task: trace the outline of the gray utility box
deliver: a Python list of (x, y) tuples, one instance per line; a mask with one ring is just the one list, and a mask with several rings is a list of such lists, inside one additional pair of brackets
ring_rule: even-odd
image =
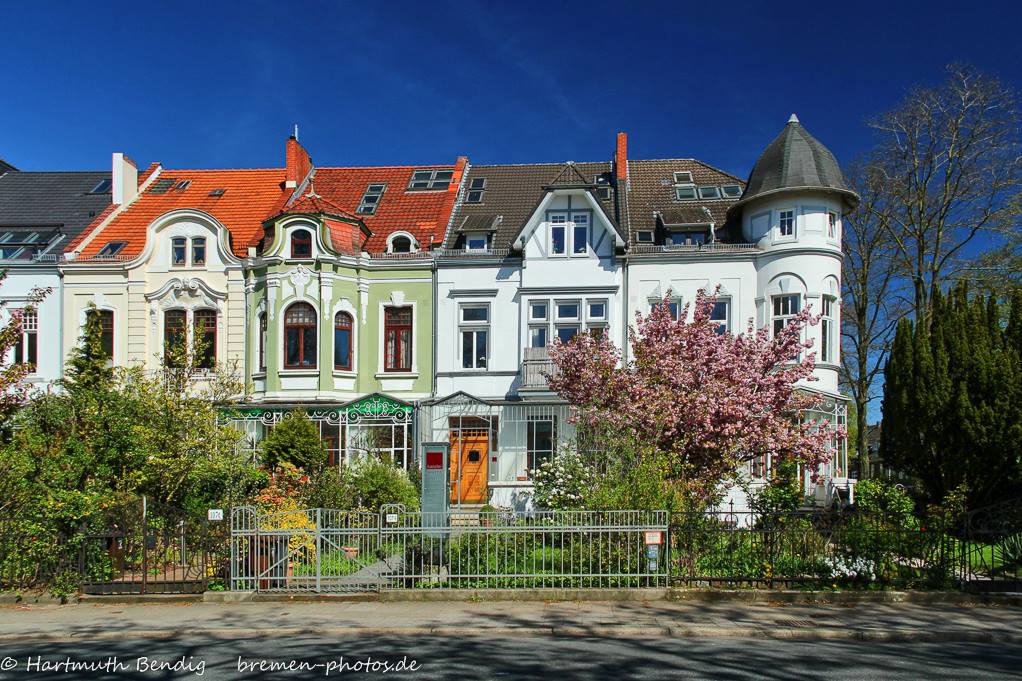
[(433, 530), (425, 532), (427, 536), (438, 538), (445, 536), (449, 528), (449, 507), (450, 501), (449, 466), (450, 444), (443, 442), (422, 443), (421, 458), (422, 463), (421, 506), (423, 528)]

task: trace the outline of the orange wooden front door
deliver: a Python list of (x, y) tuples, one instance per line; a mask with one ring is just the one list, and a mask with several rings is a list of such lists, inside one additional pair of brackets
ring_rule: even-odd
[(487, 503), (487, 478), (489, 451), (489, 432), (484, 429), (465, 429), (451, 433), (451, 447), (450, 486), (452, 503)]

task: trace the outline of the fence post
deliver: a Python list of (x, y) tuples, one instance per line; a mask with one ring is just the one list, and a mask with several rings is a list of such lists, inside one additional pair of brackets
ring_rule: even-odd
[(321, 592), (321, 567), (322, 539), (321, 508), (316, 508), (316, 589), (317, 593)]
[(142, 519), (142, 535), (141, 540), (142, 554), (142, 571), (141, 594), (145, 594), (148, 576), (148, 555), (149, 551), (148, 546), (147, 513), (147, 498), (143, 494), (142, 501), (143, 512)]

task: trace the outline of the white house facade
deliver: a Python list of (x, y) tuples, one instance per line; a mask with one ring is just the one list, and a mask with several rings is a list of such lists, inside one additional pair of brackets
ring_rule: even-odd
[(64, 248), (111, 205), (112, 185), (110, 171), (62, 172), (22, 172), (0, 163), (0, 267), (7, 275), (0, 288), (4, 316), (20, 309), (23, 319), (23, 331), (19, 341), (6, 361), (30, 365), (27, 381), (33, 390), (45, 392), (56, 388), (56, 383), (63, 375), (64, 354), (63, 337), (75, 335), (75, 329), (67, 330), (63, 324), (62, 309), (65, 292), (59, 270), (60, 261)]

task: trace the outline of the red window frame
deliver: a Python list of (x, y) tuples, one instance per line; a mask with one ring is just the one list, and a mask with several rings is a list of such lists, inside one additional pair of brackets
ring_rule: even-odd
[(411, 358), (414, 351), (412, 331), (413, 317), (413, 309), (409, 306), (402, 307), (384, 307), (384, 353), (385, 359), (384, 372), (410, 372), (412, 365)]
[(176, 334), (185, 334), (187, 327), (187, 314), (185, 310), (176, 309), (164, 311), (164, 364), (169, 367), (175, 366), (172, 362), (173, 358), (171, 354), (168, 350), (179, 340)]
[(214, 367), (216, 359), (217, 331), (217, 315), (216, 310), (208, 309), (200, 309), (193, 312), (193, 326), (196, 337), (202, 336), (207, 344), (203, 351), (202, 356), (197, 358), (196, 364), (198, 368), (210, 369)]
[[(284, 317), (284, 369), (315, 369), (317, 365), (316, 353), (318, 352), (316, 311), (309, 303), (296, 302), (286, 309)], [(297, 345), (298, 363), (289, 363), (288, 359), (291, 355), (288, 344), (291, 329), (296, 331), (295, 337)], [(306, 356), (306, 337), (312, 333), (312, 349), (313, 357), (309, 361)]]

